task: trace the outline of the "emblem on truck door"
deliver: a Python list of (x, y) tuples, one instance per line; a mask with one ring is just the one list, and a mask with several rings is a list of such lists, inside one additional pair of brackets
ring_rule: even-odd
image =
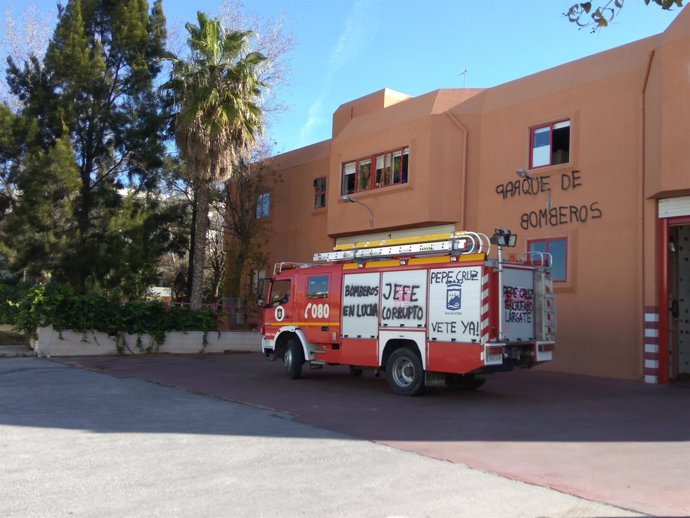
[(283, 307), (281, 306), (277, 306), (274, 312), (275, 320), (280, 322), (281, 320), (282, 322), (285, 316), (285, 311)]
[(461, 309), (461, 284), (456, 283), (452, 283), (447, 285), (446, 298), (446, 309), (453, 311)]

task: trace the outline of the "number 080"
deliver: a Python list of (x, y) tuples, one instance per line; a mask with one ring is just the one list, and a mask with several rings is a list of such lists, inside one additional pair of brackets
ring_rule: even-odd
[(311, 318), (314, 319), (328, 318), (330, 313), (330, 308), (328, 304), (318, 304), (308, 303), (305, 309), (304, 316), (305, 319)]

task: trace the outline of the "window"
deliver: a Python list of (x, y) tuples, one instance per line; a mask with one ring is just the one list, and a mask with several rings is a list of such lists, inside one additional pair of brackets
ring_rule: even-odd
[(356, 162), (350, 162), (343, 164), (343, 175), (342, 194), (347, 194), (355, 192), (355, 182)]
[(402, 148), (344, 163), (342, 167), (342, 183), (341, 194), (346, 195), (352, 193), (399, 184), (404, 184), (408, 182), (409, 157), (409, 147)]
[(552, 238), (554, 239), (528, 240), (528, 250), (531, 252), (541, 252), (548, 253), (552, 256), (553, 264), (551, 269), (552, 279), (555, 283), (562, 283), (567, 282), (567, 238)]
[(274, 306), (276, 306), (287, 303), (289, 299), (290, 293), (290, 280), (275, 280), (271, 285), (270, 295), (269, 299), (270, 299), (269, 303)]
[(329, 278), (328, 275), (321, 275), (319, 276), (312, 276), (308, 277), (307, 298), (327, 298), (328, 294), (328, 282)]
[(535, 168), (553, 165), (568, 163), (570, 159), (570, 120), (565, 120), (550, 124), (531, 128), (530, 133), (530, 143), (531, 147), (530, 160), (530, 168)]
[(263, 218), (270, 216), (269, 215), (270, 199), (270, 193), (266, 192), (261, 194), (257, 197), (256, 214), (256, 219)]
[(358, 162), (358, 190), (360, 191), (369, 189), (371, 186), (371, 159), (363, 159)]
[(315, 179), (313, 183), (314, 187), (314, 209), (323, 208), (326, 206), (326, 177), (321, 177)]

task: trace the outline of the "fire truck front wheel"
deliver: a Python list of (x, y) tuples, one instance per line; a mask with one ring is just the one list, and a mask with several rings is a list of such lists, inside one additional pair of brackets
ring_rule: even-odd
[(297, 379), (301, 378), (302, 370), (302, 366), (304, 362), (304, 353), (300, 341), (296, 338), (290, 338), (286, 345), (286, 349), (283, 356), (283, 364), (286, 372), (290, 379)]
[(409, 396), (414, 396), (422, 393), (425, 390), (423, 365), (419, 356), (409, 348), (404, 347), (396, 350), (390, 355), (386, 363), (386, 378), (392, 390), (399, 394)]

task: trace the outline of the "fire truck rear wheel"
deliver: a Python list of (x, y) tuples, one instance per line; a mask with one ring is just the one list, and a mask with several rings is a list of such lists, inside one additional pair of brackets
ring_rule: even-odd
[(413, 396), (420, 394), (425, 391), (423, 364), (422, 366), (421, 358), (410, 349), (405, 347), (395, 350), (389, 357), (386, 363), (386, 378), (392, 390), (400, 395)]
[(287, 343), (283, 358), (283, 364), (286, 372), (290, 379), (297, 379), (301, 378), (302, 370), (302, 366), (304, 362), (304, 353), (301, 344), (297, 338), (290, 338)]

